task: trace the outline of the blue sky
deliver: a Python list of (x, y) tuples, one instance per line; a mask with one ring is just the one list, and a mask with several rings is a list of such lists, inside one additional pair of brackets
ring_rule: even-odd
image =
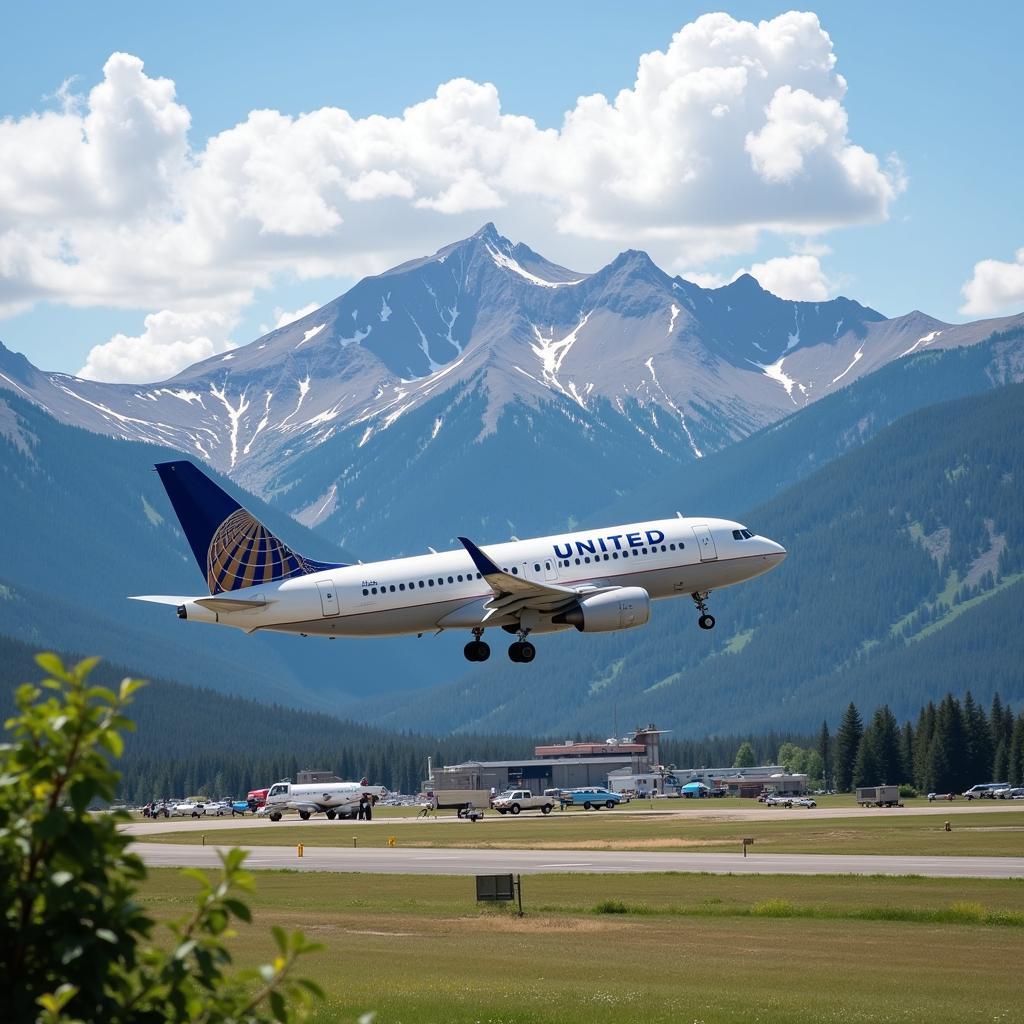
[[(301, 234), (261, 256), (247, 293), (242, 248), (226, 249), (216, 270), (235, 260), (235, 276), (216, 286), (182, 285), (193, 294), (176, 306), (173, 259), (165, 283), (103, 280), (92, 295), (16, 279), (25, 255), (0, 266), (0, 303), (8, 299), (0, 340), (45, 368), (77, 372), (91, 351), (119, 332), (145, 347), (159, 331), (143, 327), (145, 316), (173, 309), (168, 329), (193, 330), (217, 345), (249, 342), (280, 313), (331, 299), (363, 273), (389, 264), (391, 256), (430, 251), (490, 219), (508, 235), (580, 270), (593, 271), (621, 248), (646, 248), (664, 268), (726, 281), (736, 271), (803, 254), (806, 263), (780, 268), (813, 275), (791, 285), (849, 295), (892, 316), (918, 307), (944, 320), (960, 321), (1024, 309), (1024, 285), (1016, 292), (1015, 254), (1024, 244), (1019, 167), (1024, 165), (1017, 52), (1024, 28), (1024, 6), (997, 2), (970, 14), (957, 5), (912, 2), (897, 4), (826, 3), (800, 9), (816, 12), (848, 87), (841, 99), (849, 142), (877, 157), (895, 192), (878, 217), (862, 208), (827, 231), (758, 230), (738, 238), (742, 223), (712, 244), (668, 240), (653, 246), (640, 221), (632, 232), (628, 215), (603, 228), (586, 196), (575, 232), (552, 228), (549, 207), (527, 195), (491, 208), (479, 203), (453, 215), (416, 216), (415, 227), (389, 203), (363, 204), (357, 217), (344, 212), (345, 250), (327, 252), (314, 230), (308, 252)], [(592, 3), (518, 4), (511, 8), (467, 3), (366, 5), (185, 5), (172, 8), (109, 3), (100, 8), (72, 3), (26, 6), (5, 15), (5, 59), (0, 65), (0, 115), (14, 122), (62, 105), (54, 96), (64, 80), (82, 97), (103, 80), (105, 63), (115, 50), (141, 58), (147, 78), (173, 80), (177, 105), (188, 110), (190, 159), (203, 152), (209, 138), (245, 122), (251, 109), (270, 109), (292, 117), (333, 106), (356, 117), (393, 116), (432, 97), (440, 84), (461, 77), (496, 86), (502, 113), (532, 118), (538, 129), (558, 129), (579, 96), (633, 88), (639, 55), (668, 48), (674, 33), (706, 12), (722, 10), (738, 21), (770, 20), (790, 9), (785, 5), (744, 3), (713, 7), (682, 3)], [(43, 231), (39, 196), (11, 200), (0, 172), (0, 229)], [(79, 196), (94, 222), (72, 245), (104, 247), (104, 231), (142, 214), (111, 200), (100, 214)], [(966, 313), (962, 291), (979, 261), (996, 261)], [(53, 224), (80, 225), (66, 179), (56, 184), (62, 202)], [(88, 278), (117, 276), (117, 266), (103, 266)], [(438, 191), (435, 210), (448, 201)], [(222, 323), (211, 310), (228, 311)]]

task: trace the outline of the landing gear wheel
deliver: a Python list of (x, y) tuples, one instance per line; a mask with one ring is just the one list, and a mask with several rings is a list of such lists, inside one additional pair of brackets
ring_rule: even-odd
[(490, 653), (490, 648), (488, 644), (479, 640), (474, 640), (465, 645), (464, 654), (467, 660), (473, 662), (482, 662), (488, 660)]
[(299, 811), (299, 815), (302, 820), (307, 821), (310, 819), (310, 812), (306, 811)]
[(710, 596), (710, 592), (693, 592), (691, 596), (700, 615), (698, 622), (699, 627), (704, 630), (709, 630), (715, 627), (715, 619), (708, 611), (706, 600)]
[(333, 810), (327, 810), (325, 813), (328, 820), (334, 820), (336, 816), (336, 812)]
[(509, 646), (508, 653), (510, 660), (516, 663), (529, 663), (533, 661), (536, 655), (536, 650), (533, 644), (528, 641), (518, 641)]

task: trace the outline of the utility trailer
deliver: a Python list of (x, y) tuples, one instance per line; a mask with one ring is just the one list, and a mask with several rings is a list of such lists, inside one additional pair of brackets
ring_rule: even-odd
[(896, 807), (901, 806), (899, 799), (899, 787), (895, 785), (884, 785), (882, 786), (857, 788), (856, 795), (858, 805), (863, 806), (886, 807)]
[(476, 820), (482, 816), (482, 809), (489, 807), (491, 798), (490, 790), (482, 789), (434, 789), (432, 799), (434, 810), (455, 809), (458, 817)]

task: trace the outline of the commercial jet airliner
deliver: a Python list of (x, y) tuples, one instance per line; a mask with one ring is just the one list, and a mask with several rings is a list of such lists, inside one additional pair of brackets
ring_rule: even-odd
[(459, 629), (473, 634), (463, 653), (470, 662), (487, 661), (491, 647), (482, 639), (486, 629), (499, 628), (517, 637), (507, 650), (513, 663), (532, 663), (537, 652), (527, 637), (574, 628), (581, 632), (605, 632), (640, 627), (649, 621), (651, 600), (690, 595), (699, 613), (698, 625), (707, 631), (716, 624), (705, 603), (711, 591), (757, 577), (778, 565), (788, 554), (781, 545), (728, 520), (684, 517), (479, 546), (467, 537), (459, 537), (461, 549), (356, 565), (317, 562), (295, 553), (189, 461), (176, 461), (155, 466), (209, 588), (209, 596), (142, 596), (133, 599), (177, 606), (178, 618), (236, 627), (248, 633), (263, 630), (323, 636), (389, 636)]

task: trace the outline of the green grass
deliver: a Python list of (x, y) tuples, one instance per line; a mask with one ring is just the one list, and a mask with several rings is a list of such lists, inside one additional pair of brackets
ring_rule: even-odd
[[(220, 845), (351, 846), (355, 837), (361, 847), (386, 847), (389, 836), (395, 836), (397, 846), (429, 848), (639, 850), (690, 852), (739, 852), (744, 836), (756, 839), (750, 854), (785, 853), (992, 856), (1020, 856), (1024, 850), (1024, 811), (966, 811), (929, 815), (901, 815), (898, 808), (881, 815), (865, 811), (863, 817), (828, 818), (824, 809), (806, 811), (807, 816), (796, 820), (773, 818), (770, 809), (759, 819), (733, 822), (713, 821), (690, 815), (639, 815), (620, 810), (596, 812), (568, 811), (544, 817), (538, 815), (500, 818), (477, 823), (395, 819), (382, 825), (351, 822), (322, 824), (265, 822), (256, 827), (208, 831), (206, 842)], [(203, 832), (202, 822), (189, 822), (178, 831), (168, 831), (138, 839), (151, 842), (196, 843)], [(946, 819), (952, 824), (950, 833), (943, 830)]]
[[(491, 1022), (497, 1024), (664, 1022), (725, 1022), (1010, 1021), (1019, 1018), (1019, 981), (1014, 966), (1024, 953), (1024, 888), (1019, 882), (965, 879), (713, 876), (680, 874), (621, 876), (528, 876), (523, 883), (525, 918), (517, 919), (509, 909), (476, 905), (471, 878), (307, 874), (258, 871), (254, 926), (242, 926), (233, 946), (238, 963), (249, 964), (271, 955), (270, 924), (301, 929), (326, 947), (306, 960), (302, 971), (323, 984), (329, 996), (316, 1021), (354, 1021), (363, 1011), (377, 1011), (376, 1024)], [(183, 914), (194, 885), (176, 871), (152, 870), (141, 899), (159, 918)]]

